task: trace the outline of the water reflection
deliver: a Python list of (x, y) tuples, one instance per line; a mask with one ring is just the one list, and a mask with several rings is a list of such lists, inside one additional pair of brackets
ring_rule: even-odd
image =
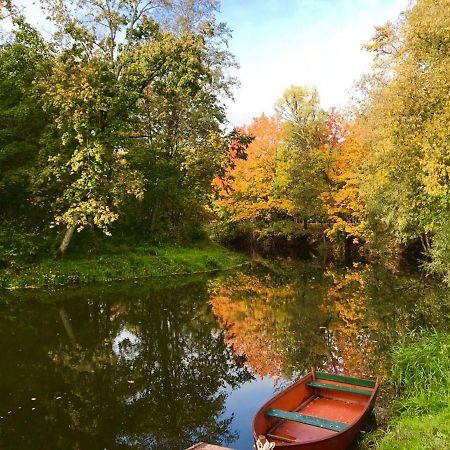
[(361, 266), (344, 272), (281, 260), (257, 265), (244, 271), (211, 278), (169, 280), (165, 283), (122, 284), (39, 293), (34, 292), (3, 295), (0, 302), (0, 448), (7, 450), (36, 449), (147, 449), (170, 450), (184, 449), (198, 440), (224, 444), (240, 450), (251, 450), (250, 422), (255, 409), (289, 380), (313, 366), (335, 372), (387, 376), (389, 368), (389, 348), (403, 333), (421, 326), (445, 327), (448, 319), (448, 295), (446, 289), (406, 275), (393, 275), (379, 267)]
[(349, 373), (359, 376), (379, 376), (386, 379), (389, 370), (389, 351), (393, 344), (404, 334), (421, 327), (445, 327), (448, 319), (449, 296), (445, 287), (435, 284), (427, 284), (424, 280), (406, 275), (392, 274), (381, 267), (360, 265), (345, 271), (329, 269), (324, 272), (319, 268), (304, 264), (280, 261), (276, 264), (265, 266), (265, 271), (234, 275), (216, 282), (211, 290), (211, 300), (212, 308), (220, 323), (227, 331), (226, 340), (236, 354), (247, 357), (246, 364), (253, 373), (278, 379), (289, 379), (314, 367), (336, 373)]
[(82, 293), (77, 291), (65, 292), (65, 300), (46, 298), (36, 302), (11, 300), (3, 305), (0, 333), (2, 345), (1, 365), (2, 371), (0, 387), (1, 403), (0, 447), (7, 449), (85, 449), (138, 448), (171, 450), (187, 448), (188, 444), (203, 440), (214, 442), (233, 442), (237, 437), (231, 426), (232, 415), (225, 412), (225, 386), (236, 387), (251, 378), (250, 373), (233, 356), (224, 342), (223, 331), (218, 328), (205, 300), (207, 296), (206, 279), (177, 288), (166, 288), (105, 289), (94, 298), (84, 299)]

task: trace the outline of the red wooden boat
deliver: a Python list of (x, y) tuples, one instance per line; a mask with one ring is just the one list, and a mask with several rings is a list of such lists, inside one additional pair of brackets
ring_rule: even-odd
[(379, 386), (379, 380), (376, 381), (312, 371), (308, 374), (278, 394), (261, 407), (254, 417), (253, 424), (253, 435), (256, 443), (263, 435), (267, 441), (275, 443), (275, 449), (292, 450), (344, 450), (349, 448), (357, 438), (365, 420), (373, 408)]

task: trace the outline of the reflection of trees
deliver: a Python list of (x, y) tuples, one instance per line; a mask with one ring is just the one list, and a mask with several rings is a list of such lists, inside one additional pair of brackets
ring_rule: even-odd
[(211, 302), (213, 310), (222, 325), (228, 328), (227, 341), (237, 355), (245, 355), (249, 365), (254, 373), (263, 376), (278, 376), (281, 370), (282, 363), (277, 334), (277, 327), (282, 327), (282, 317), (277, 317), (275, 304), (284, 304), (286, 299), (293, 296), (292, 286), (288, 285), (284, 287), (272, 288), (269, 277), (261, 278), (241, 273), (230, 277), (225, 284), (220, 285), (212, 297)]
[(368, 299), (363, 271), (350, 271), (341, 274), (328, 270), (328, 276), (330, 276), (333, 282), (326, 295), (321, 306), (322, 310), (334, 318), (324, 332), (330, 352), (330, 357), (325, 364), (325, 369), (334, 372), (342, 372), (363, 376), (372, 375), (366, 365), (374, 351), (375, 342), (371, 333), (380, 327), (375, 317), (370, 317), (366, 315)]
[(227, 341), (237, 355), (246, 355), (247, 364), (255, 374), (277, 378), (282, 375), (290, 379), (293, 371), (304, 371), (313, 365), (317, 365), (322, 355), (326, 354), (324, 343), (318, 330), (327, 322), (327, 317), (318, 310), (317, 303), (323, 297), (324, 288), (319, 270), (310, 269), (303, 272), (300, 277), (297, 272), (290, 273), (291, 277), (262, 274), (241, 274), (232, 275), (220, 281), (212, 291), (211, 302), (213, 310), (220, 322), (227, 330)]
[[(225, 385), (237, 386), (251, 376), (246, 370), (233, 362), (222, 331), (218, 329), (205, 300), (206, 284), (205, 280), (186, 286), (163, 290), (142, 288), (129, 291), (124, 288), (105, 290), (92, 301), (81, 298), (93, 294), (86, 290), (63, 293), (68, 299), (59, 304), (39, 302), (30, 307), (30, 303), (11, 303), (7, 309), (8, 314), (0, 318), (1, 365), (0, 392), (2, 398), (0, 416), (12, 411), (0, 426), (0, 447), (15, 449), (57, 449), (142, 448), (168, 450), (183, 449), (195, 441), (206, 440), (213, 442), (232, 441), (234, 436), (230, 429), (232, 417), (224, 417)], [(2, 371), (7, 365), (11, 368), (10, 373)], [(38, 397), (31, 405), (30, 397)]]
[(344, 271), (327, 270), (327, 276), (332, 280), (332, 284), (323, 300), (320, 309), (331, 316), (332, 320), (324, 330), (330, 352), (324, 367), (330, 371), (345, 372), (363, 376), (376, 375), (384, 378), (388, 376), (390, 360), (389, 355), (393, 345), (410, 330), (425, 326), (439, 328), (445, 326), (445, 309), (449, 307), (448, 296), (444, 287), (433, 283), (426, 283), (423, 279), (402, 275), (393, 275), (382, 267), (365, 265)]
[[(69, 290), (47, 296), (39, 293), (4, 295), (0, 301), (0, 418), (0, 448), (7, 450), (39, 449), (119, 449), (124, 448), (178, 450), (195, 441), (232, 442), (233, 436), (231, 418), (224, 415), (226, 385), (236, 387), (250, 378), (250, 374), (239, 362), (247, 358), (248, 367), (262, 375), (290, 377), (295, 372), (303, 372), (313, 366), (358, 374), (387, 374), (390, 348), (402, 334), (425, 325), (440, 328), (447, 327), (449, 296), (446, 288), (407, 276), (393, 275), (378, 267), (363, 266), (340, 273), (330, 270), (324, 275), (320, 268), (289, 263), (275, 268), (254, 268), (251, 272), (229, 275), (211, 282), (209, 295), (206, 280), (199, 280), (186, 285), (163, 288), (123, 285), (102, 288)], [(219, 328), (207, 302), (208, 297), (223, 329)]]
[(390, 350), (399, 337), (411, 329), (423, 326), (444, 327), (449, 303), (445, 288), (414, 277), (394, 275), (377, 266), (360, 266), (344, 271), (329, 270), (323, 275), (320, 270), (305, 265), (291, 266), (283, 269), (283, 276), (279, 276), (280, 270), (263, 271), (257, 270), (250, 273), (231, 275), (216, 282), (211, 292), (211, 303), (214, 312), (227, 331), (227, 341), (237, 355), (246, 355), (248, 367), (257, 375), (277, 377), (281, 375), (288, 378), (295, 372), (303, 372), (314, 366), (325, 370), (350, 373), (362, 376), (388, 376)]

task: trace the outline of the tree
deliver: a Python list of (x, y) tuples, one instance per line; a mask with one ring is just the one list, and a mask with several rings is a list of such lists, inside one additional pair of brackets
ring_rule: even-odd
[[(328, 190), (330, 181), (327, 173), (330, 157), (326, 132), (327, 115), (320, 106), (317, 90), (291, 86), (277, 103), (277, 115), (273, 117), (262, 116), (255, 119), (251, 125), (243, 130), (245, 134), (254, 136), (254, 141), (248, 146), (246, 160), (237, 161), (229, 173), (229, 184), (216, 204), (221, 219), (232, 232), (241, 229), (246, 233), (255, 233), (253, 237), (268, 236), (296, 237), (305, 233), (308, 221), (322, 222), (326, 217), (321, 195), (324, 190)], [(298, 224), (303, 223), (303, 230)]]
[(323, 146), (325, 141), (326, 113), (320, 106), (318, 93), (316, 89), (310, 89), (302, 87), (290, 86), (277, 103), (277, 110), (283, 120), (283, 143), (278, 158), (278, 166), (276, 188), (280, 198), (293, 202), (294, 206), (291, 213), (292, 218), (297, 221), (302, 221), (306, 230), (308, 221), (313, 220), (320, 222), (324, 219), (324, 211), (320, 197), (321, 192), (327, 189), (326, 167), (328, 155)]
[(450, 136), (447, 125), (450, 112), (448, 90), (450, 83), (448, 54), (450, 47), (447, 30), (450, 25), (450, 2), (446, 0), (431, 1), (419, 0), (400, 19), (398, 23), (379, 28), (368, 47), (375, 52), (375, 72), (371, 79), (364, 113), (371, 131), (367, 141), (371, 151), (366, 171), (370, 175), (362, 186), (364, 196), (368, 204), (369, 218), (374, 226), (383, 227), (390, 232), (397, 242), (404, 243), (414, 239), (421, 239), (424, 251), (433, 257), (432, 269), (447, 274), (447, 263), (450, 259), (450, 242), (448, 238), (447, 227), (450, 211), (448, 203), (449, 194), (448, 143)]
[(338, 251), (345, 253), (349, 244), (361, 244), (370, 236), (366, 215), (366, 206), (360, 192), (360, 185), (362, 181), (361, 169), (364, 163), (367, 151), (363, 144), (362, 127), (356, 123), (347, 123), (334, 112), (329, 116), (327, 132), (330, 149), (330, 165), (328, 174), (331, 184), (331, 189), (322, 193), (321, 197), (326, 208), (330, 225), (326, 233)]
[(298, 86), (291, 86), (285, 90), (282, 96), (276, 103), (276, 110), (280, 116), (285, 128), (285, 135), (289, 145), (295, 147), (304, 152), (317, 148), (322, 139), (326, 120), (326, 114), (320, 106), (320, 99), (317, 89)]
[(48, 74), (52, 59), (50, 47), (42, 38), (37, 31), (28, 25), (21, 16), (15, 16), (14, 21), (16, 27), (10, 39), (0, 46), (0, 202), (1, 206), (0, 219), (16, 219), (20, 217), (33, 216), (31, 209), (32, 205), (30, 200), (32, 196), (31, 183), (39, 149), (39, 142), (48, 120), (42, 108), (35, 82), (39, 77), (44, 77)]
[[(50, 76), (40, 82), (44, 106), (53, 122), (47, 131), (40, 154), (41, 170), (35, 181), (35, 194), (54, 214), (53, 225), (67, 229), (58, 253), (64, 254), (75, 231), (94, 226), (107, 234), (111, 234), (111, 226), (130, 205), (130, 198), (144, 200), (141, 209), (134, 205), (134, 211), (140, 211), (144, 220), (155, 216), (157, 210), (176, 215), (180, 205), (192, 211), (192, 204), (204, 202), (210, 192), (212, 179), (220, 169), (227, 146), (227, 139), (220, 127), (226, 118), (218, 98), (229, 86), (223, 74), (225, 56), (219, 50), (219, 46), (210, 42), (217, 37), (211, 14), (215, 7), (207, 2), (186, 2), (185, 7), (195, 10), (195, 32), (185, 29), (173, 33), (162, 28), (155, 20), (163, 16), (168, 20), (176, 13), (171, 2), (134, 0), (82, 0), (78, 1), (41, 0), (58, 30), (55, 36), (58, 52)], [(200, 27), (202, 13), (211, 20), (211, 27)]]
[(230, 225), (242, 223), (250, 223), (257, 227), (263, 228), (275, 220), (286, 207), (274, 195), (274, 183), (276, 175), (276, 158), (282, 134), (279, 118), (275, 117), (268, 117), (264, 115), (253, 120), (252, 124), (242, 130), (243, 135), (255, 137), (247, 148), (245, 160), (240, 158), (239, 151), (234, 148), (230, 149), (236, 156), (228, 173), (226, 187), (221, 191), (215, 204), (221, 219)]

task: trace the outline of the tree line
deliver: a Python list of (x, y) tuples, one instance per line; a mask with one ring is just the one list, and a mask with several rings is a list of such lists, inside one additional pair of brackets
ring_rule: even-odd
[(12, 1), (1, 2), (1, 18), (12, 23), (12, 32), (3, 32), (0, 53), (0, 209), (2, 252), (8, 257), (26, 248), (29, 253), (50, 252), (58, 241), (58, 254), (65, 254), (75, 232), (132, 235), (153, 241), (166, 237), (175, 240), (189, 238), (196, 234), (206, 215), (205, 206), (210, 200), (212, 179), (220, 176), (227, 163), (227, 151), (231, 140), (246, 140), (227, 130), (224, 102), (236, 81), (227, 70), (237, 64), (225, 46), (231, 31), (214, 18), (220, 4), (215, 0), (44, 0), (40, 2), (53, 32), (51, 38), (46, 38), (30, 25)]
[(215, 18), (220, 3), (215, 0), (40, 0), (52, 26), (52, 37), (45, 38), (29, 24), (10, 0), (1, 1), (2, 20), (14, 23), (11, 33), (3, 32), (0, 50), (0, 242), (3, 263), (21, 252), (31, 255), (56, 252), (63, 255), (77, 230), (83, 238), (76, 242), (89, 242), (89, 236), (110, 235), (123, 239), (178, 242), (202, 237), (204, 224), (214, 221), (216, 234), (223, 239), (249, 234), (257, 238), (319, 234), (333, 243), (336, 255), (355, 245), (392, 251), (415, 242), (428, 269), (450, 279), (450, 232), (447, 224), (450, 217), (450, 132), (448, 128), (450, 73), (450, 0), (417, 0), (395, 21), (376, 28), (372, 40), (364, 46), (374, 56), (373, 70), (358, 82), (351, 107), (345, 111), (324, 111), (315, 87), (290, 86), (276, 103), (274, 117), (262, 116), (240, 130), (228, 131), (223, 99), (231, 95), (236, 81), (229, 75), (236, 62), (226, 47), (231, 31)]
[(357, 82), (351, 106), (345, 111), (326, 112), (321, 108), (317, 91), (313, 88), (294, 86), (287, 89), (276, 105), (276, 115), (258, 117), (243, 132), (257, 136), (249, 148), (247, 160), (237, 161), (235, 168), (227, 173), (231, 189), (218, 180), (222, 195), (215, 207), (221, 219), (222, 233), (230, 237), (249, 232), (257, 237), (283, 235), (288, 237), (303, 233), (310, 223), (319, 224), (338, 250), (347, 245), (364, 244), (366, 248), (382, 248), (392, 253), (414, 242), (420, 250), (422, 262), (428, 269), (449, 279), (450, 235), (448, 224), (450, 216), (450, 133), (448, 125), (450, 114), (450, 2), (446, 0), (417, 0), (395, 21), (376, 28), (373, 38), (364, 47), (373, 54), (373, 70)]

